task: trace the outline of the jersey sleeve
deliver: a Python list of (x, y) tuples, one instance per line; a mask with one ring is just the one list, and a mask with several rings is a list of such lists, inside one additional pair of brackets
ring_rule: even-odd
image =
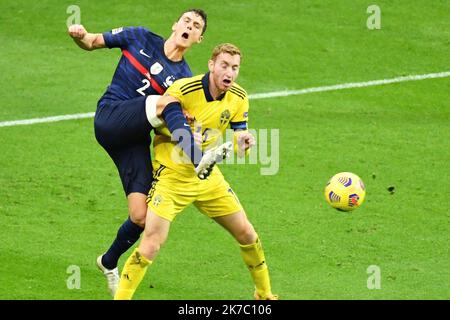
[(128, 48), (129, 44), (136, 40), (137, 36), (145, 31), (145, 29), (140, 27), (121, 27), (112, 30), (108, 32), (104, 32), (103, 35), (105, 43), (108, 48)]
[(185, 99), (183, 94), (181, 90), (181, 86), (182, 87), (184, 83), (183, 79), (182, 79), (174, 82), (166, 91), (164, 95), (169, 95), (179, 100), (182, 106), (184, 105)]
[(239, 105), (238, 105), (236, 113), (230, 121), (230, 125), (231, 129), (236, 130), (247, 130), (248, 115), (249, 105), (249, 101), (247, 96), (246, 95), (243, 99), (239, 99), (240, 101)]

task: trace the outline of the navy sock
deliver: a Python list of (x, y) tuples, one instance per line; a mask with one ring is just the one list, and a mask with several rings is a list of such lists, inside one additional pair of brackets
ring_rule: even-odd
[(167, 127), (171, 133), (174, 140), (178, 142), (178, 144), (186, 154), (190, 157), (191, 161), (194, 165), (196, 167), (200, 161), (202, 156), (202, 152), (198, 146), (195, 143), (194, 137), (190, 127), (187, 123), (186, 119), (182, 111), (180, 103), (176, 102), (173, 102), (168, 104), (162, 112), (162, 116), (166, 123)]
[(118, 231), (115, 239), (110, 247), (107, 252), (103, 255), (102, 260), (102, 265), (109, 269), (114, 269), (117, 265), (119, 259), (121, 255), (127, 251), (139, 238), (144, 229), (138, 225), (132, 222), (129, 217), (121, 226)]

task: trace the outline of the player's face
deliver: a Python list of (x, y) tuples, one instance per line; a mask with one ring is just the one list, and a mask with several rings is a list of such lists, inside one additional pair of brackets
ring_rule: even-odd
[(175, 39), (178, 46), (188, 48), (192, 46), (193, 44), (201, 42), (203, 38), (202, 33), (204, 22), (201, 16), (196, 14), (195, 12), (185, 12), (177, 22), (173, 25), (172, 30), (175, 34)]
[(229, 89), (238, 76), (239, 72), (240, 64), (240, 55), (231, 55), (228, 53), (220, 53), (215, 60), (210, 60), (208, 66), (209, 66), (209, 70), (212, 76), (213, 84), (221, 93)]

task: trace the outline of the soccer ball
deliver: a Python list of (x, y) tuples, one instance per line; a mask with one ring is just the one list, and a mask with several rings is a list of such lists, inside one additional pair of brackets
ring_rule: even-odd
[(364, 183), (356, 174), (349, 172), (342, 172), (333, 176), (328, 182), (325, 188), (324, 193), (326, 201), (334, 208), (341, 211), (351, 211), (357, 208), (363, 203), (366, 193)]

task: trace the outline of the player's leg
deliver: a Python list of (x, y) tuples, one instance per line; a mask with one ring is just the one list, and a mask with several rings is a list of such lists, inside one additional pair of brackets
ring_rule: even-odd
[(140, 245), (133, 253), (126, 263), (123, 270), (118, 290), (115, 299), (131, 299), (134, 293), (145, 274), (148, 267), (153, 261), (157, 255), (162, 245), (166, 240), (170, 228), (170, 224), (179, 212), (195, 199), (190, 194), (191, 190), (196, 189), (196, 184), (185, 181), (181, 181), (176, 178), (177, 173), (163, 166), (155, 167), (154, 181), (148, 196), (148, 208), (144, 233)]
[[(117, 266), (119, 258), (138, 240), (144, 228), (134, 222), (130, 212), (130, 215), (124, 223), (119, 228), (117, 232), (116, 237), (106, 252), (97, 258), (97, 265), (106, 277), (107, 281), (108, 289), (111, 295), (114, 296), (119, 284), (119, 271)], [(136, 193), (137, 197), (133, 197), (133, 200), (129, 202), (136, 207), (143, 205), (145, 205), (145, 196), (140, 194)], [(141, 204), (140, 196), (143, 196), (143, 203)], [(134, 209), (133, 214), (136, 215), (136, 209)], [(142, 217), (142, 212), (138, 214)]]
[(115, 269), (122, 254), (126, 252), (139, 238), (144, 229), (147, 206), (146, 203), (146, 195), (138, 192), (133, 192), (127, 196), (128, 201), (129, 215), (119, 228), (115, 238), (107, 251), (102, 256), (101, 261), (101, 265), (108, 269)]
[(253, 226), (248, 219), (237, 197), (233, 191), (218, 170), (215, 170), (202, 189), (204, 190), (196, 204), (203, 212), (213, 219), (230, 233), (236, 240), (239, 244), (242, 257), (250, 272), (256, 288), (255, 294), (255, 298), (264, 299), (274, 299), (277, 297), (272, 294), (268, 269), (263, 249), (258, 236)]
[(259, 238), (252, 225), (248, 220), (244, 211), (239, 211), (239, 212), (229, 215), (214, 218), (214, 220), (227, 230), (237, 241), (240, 247), (242, 257), (250, 272), (255, 285), (255, 298), (264, 300), (277, 298), (272, 294), (269, 273), (263, 249)]
[[(197, 175), (202, 179), (206, 179), (209, 175), (216, 162), (220, 162), (231, 150), (229, 146), (225, 144), (215, 150), (215, 152), (207, 152), (203, 157), (202, 152), (195, 142), (195, 137), (190, 127), (179, 103), (175, 102), (170, 103), (163, 107), (157, 107), (159, 96), (149, 96), (145, 97), (140, 97), (126, 101), (118, 101), (110, 103), (103, 102), (98, 108), (94, 119), (96, 136), (98, 141), (105, 149), (109, 146), (120, 147), (136, 143), (149, 136), (149, 134), (153, 127), (157, 127), (164, 124), (163, 119), (173, 138), (190, 158), (196, 170)], [(161, 97), (166, 100), (169, 97)]]
[(144, 228), (147, 209), (146, 198), (152, 182), (152, 166), (150, 156), (149, 144), (145, 143), (127, 148), (122, 148), (109, 152), (114, 161), (118, 169), (119, 173), (128, 202), (129, 216), (119, 229), (116, 237), (110, 247), (102, 257), (102, 263), (106, 268), (111, 269), (116, 268), (120, 256), (130, 248), (139, 238)]
[[(146, 217), (147, 209), (147, 205), (146, 201), (148, 195), (140, 192), (131, 192), (127, 197), (128, 202), (128, 206), (129, 216), (132, 223), (138, 226), (143, 230), (145, 226)], [(151, 186), (151, 181), (150, 184)]]
[[(195, 139), (179, 102), (168, 103), (175, 99), (170, 97), (150, 96), (146, 97), (140, 97), (127, 101), (115, 102), (110, 104), (104, 103), (97, 109), (95, 120), (95, 128), (97, 139), (103, 147), (104, 143), (112, 144), (127, 143), (141, 139), (142, 135), (147, 136), (153, 127), (163, 126), (164, 122), (175, 140), (190, 158), (195, 166), (198, 164), (202, 156), (202, 152), (196, 144)], [(156, 107), (160, 98), (164, 100)], [(107, 141), (103, 141), (102, 137), (107, 137)]]
[(108, 153), (118, 168), (119, 173), (128, 202), (128, 218), (118, 229), (116, 237), (107, 251), (97, 259), (97, 265), (107, 278), (109, 290), (113, 296), (117, 288), (119, 280), (117, 265), (120, 256), (130, 248), (139, 238), (143, 230), (147, 208), (146, 203), (146, 197), (152, 181), (152, 170), (150, 154), (150, 132), (152, 128), (146, 117), (146, 96), (126, 101), (102, 102), (97, 109), (94, 121), (95, 132), (97, 140)]
[(150, 132), (152, 128), (146, 118), (146, 96), (126, 101), (117, 101), (109, 103), (102, 103), (97, 110), (94, 121), (96, 137), (98, 141), (108, 153), (115, 163), (119, 173), (128, 202), (128, 218), (119, 229), (116, 238), (109, 249), (101, 259), (102, 265), (108, 269), (115, 269), (121, 255), (139, 239), (144, 227), (147, 208), (146, 203), (146, 197), (152, 181), (152, 168), (150, 154)]
[(130, 300), (146, 273), (149, 265), (151, 265), (158, 253), (163, 243), (166, 241), (170, 227), (170, 221), (157, 215), (149, 209), (147, 213), (146, 226), (142, 239), (138, 248), (136, 248), (127, 260), (122, 271), (119, 287), (114, 297), (115, 300)]
[(95, 114), (94, 123), (95, 134), (98, 142), (106, 149), (114, 148), (127, 147), (146, 141), (149, 137), (152, 127), (147, 118), (146, 111), (146, 97), (142, 96), (134, 99), (124, 101), (102, 102), (98, 107)]
[(158, 102), (158, 107), (165, 104), (164, 110), (159, 109), (161, 116), (165, 121), (167, 127), (171, 133), (173, 141), (177, 142), (179, 147), (190, 157), (191, 161), (195, 168), (195, 172), (200, 179), (206, 179), (210, 174), (215, 164), (220, 162), (230, 154), (232, 150), (232, 144), (229, 142), (217, 147), (213, 150), (208, 150), (204, 155), (196, 142), (196, 138), (189, 125), (184, 114), (182, 113), (181, 104), (176, 101), (168, 102), (175, 98), (168, 96), (163, 96)]
[(223, 216), (213, 218), (215, 222), (216, 222), (228, 231), (236, 240), (240, 245), (248, 245), (256, 243), (258, 237), (253, 225), (249, 222), (245, 213), (243, 210), (241, 210), (235, 213)]

